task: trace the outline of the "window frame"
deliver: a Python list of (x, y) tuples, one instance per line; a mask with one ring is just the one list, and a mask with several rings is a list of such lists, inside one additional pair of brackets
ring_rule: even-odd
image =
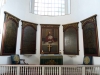
[[(64, 10), (65, 8), (64, 12), (61, 10), (58, 10), (58, 12), (56, 11), (55, 13), (55, 10), (56, 6), (52, 12), (52, 10), (51, 6), (50, 9), (51, 7), (51, 11), (44, 11), (46, 10), (42, 11), (42, 10), (38, 13), (39, 10), (35, 11), (37, 10), (34, 10), (35, 2), (35, 0), (30, 0), (30, 13), (32, 13), (36, 15), (49, 16), (60, 16), (69, 15), (71, 10), (70, 11), (71, 4), (71, 0), (65, 0), (65, 5)], [(61, 8), (62, 9), (62, 7), (57, 7), (58, 9)], [(58, 13), (61, 11), (63, 13)], [(46, 14), (49, 12), (50, 12), (52, 13)], [(50, 7), (45, 8), (48, 9)], [(59, 3), (58, 2), (58, 4), (59, 4)], [(38, 5), (38, 4), (37, 3), (37, 5)], [(38, 7), (37, 8), (38, 10)], [(53, 13), (53, 11), (54, 11), (54, 12)], [(37, 13), (34, 13), (35, 12)], [(41, 13), (42, 13), (42, 14), (41, 15)]]

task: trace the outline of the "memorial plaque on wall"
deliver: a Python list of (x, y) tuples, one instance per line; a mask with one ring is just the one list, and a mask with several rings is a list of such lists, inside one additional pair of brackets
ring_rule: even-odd
[(78, 41), (78, 22), (76, 23), (67, 24), (63, 25), (63, 29), (64, 39), (64, 54), (73, 55), (78, 55), (79, 53), (79, 48), (78, 44), (79, 46)]
[(1, 45), (2, 51), (2, 55), (9, 55), (17, 53), (16, 52), (16, 47), (17, 35), (17, 31), (19, 23), (19, 19), (16, 17), (12, 15), (7, 12), (3, 12), (5, 13), (4, 25), (2, 37), (2, 47)]
[(98, 15), (94, 15), (80, 22), (82, 23), (83, 35), (84, 49), (84, 55), (97, 56), (98, 56), (98, 47), (99, 49), (98, 40), (98, 36), (97, 25), (96, 16)]
[(47, 54), (58, 54), (59, 52), (59, 25), (55, 25), (51, 24), (52, 25), (48, 24), (41, 24), (41, 38), (40, 51), (41, 55), (42, 53)]
[(36, 52), (36, 36), (37, 24), (29, 22), (23, 21), (22, 22), (22, 33), (21, 46), (21, 54), (35, 54)]

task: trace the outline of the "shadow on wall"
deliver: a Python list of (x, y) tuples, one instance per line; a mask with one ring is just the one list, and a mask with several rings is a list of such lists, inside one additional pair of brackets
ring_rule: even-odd
[(65, 61), (64, 60), (63, 65), (72, 65), (73, 63), (73, 59), (70, 59)]
[(39, 60), (38, 56), (31, 54), (33, 55), (27, 55), (29, 56), (25, 55), (20, 55), (21, 60), (22, 59), (25, 59), (25, 62), (29, 64), (34, 64), (39, 65), (40, 63), (40, 58)]
[(8, 57), (7, 60), (7, 64), (11, 64), (11, 57)]
[(11, 60), (10, 56), (0, 56), (0, 64), (11, 64)]
[(99, 48), (98, 57), (100, 57), (100, 50)]

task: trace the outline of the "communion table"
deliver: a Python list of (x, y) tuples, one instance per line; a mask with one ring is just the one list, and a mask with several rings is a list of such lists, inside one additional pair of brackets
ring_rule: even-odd
[(63, 56), (58, 54), (52, 55), (50, 55), (46, 54), (48, 55), (44, 54), (46, 55), (41, 55), (40, 58), (40, 65), (63, 65)]

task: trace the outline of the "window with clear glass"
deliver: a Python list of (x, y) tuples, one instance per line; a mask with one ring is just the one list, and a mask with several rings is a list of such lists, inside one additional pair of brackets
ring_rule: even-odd
[(45, 15), (56, 16), (69, 14), (68, 13), (69, 1), (71, 0), (35, 0), (33, 1), (31, 0), (31, 5), (32, 13), (40, 15)]

